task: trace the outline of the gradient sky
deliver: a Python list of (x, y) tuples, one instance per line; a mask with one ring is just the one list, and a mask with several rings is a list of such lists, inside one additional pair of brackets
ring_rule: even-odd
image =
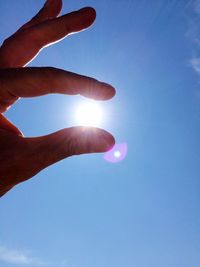
[[(112, 164), (105, 161), (102, 154), (73, 157), (63, 161), (45, 170), (29, 181), (16, 187), (0, 200), (0, 266), (5, 267), (41, 266), (62, 267), (200, 267), (200, 261), (200, 120), (200, 1), (168, 0), (64, 0), (63, 13), (86, 6), (94, 6), (97, 11), (97, 19), (95, 25), (88, 30), (72, 36), (44, 50), (30, 65), (35, 66), (52, 66), (95, 77), (112, 84), (117, 88), (117, 96), (103, 105), (107, 117), (102, 127), (113, 133), (118, 143), (126, 142), (128, 146), (128, 154), (125, 160), (117, 164)], [(12, 121), (28, 136), (43, 135), (73, 125), (73, 108), (84, 98), (53, 95), (38, 98), (21, 100), (6, 113), (7, 117)], [(43, 4), (43, 0), (0, 0), (0, 40), (2, 41), (35, 14)]]

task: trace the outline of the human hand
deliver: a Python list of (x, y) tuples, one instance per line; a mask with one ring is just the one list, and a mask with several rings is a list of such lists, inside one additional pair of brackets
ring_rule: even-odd
[(34, 97), (54, 93), (74, 95), (79, 94), (97, 100), (107, 100), (111, 98), (115, 95), (115, 91), (113, 87), (107, 84), (98, 81), (94, 79), (51, 67), (46, 67), (22, 68), (28, 63), (37, 55), (42, 48), (59, 40), (72, 33), (80, 31), (89, 27), (94, 22), (96, 15), (95, 10), (89, 7), (58, 17), (62, 6), (62, 0), (47, 0), (44, 6), (34, 18), (24, 25), (14, 34), (4, 41), (0, 49), (0, 197), (17, 184), (29, 179), (48, 166), (69, 156), (90, 153), (104, 152), (110, 149), (114, 144), (114, 139), (112, 135), (102, 129), (82, 127), (75, 127), (64, 129), (50, 135), (31, 138), (24, 137), (19, 129), (6, 119), (3, 113), (21, 97)]

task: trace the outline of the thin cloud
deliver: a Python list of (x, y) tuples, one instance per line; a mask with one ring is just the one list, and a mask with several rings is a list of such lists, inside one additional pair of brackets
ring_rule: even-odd
[(186, 37), (190, 39), (194, 46), (193, 47), (193, 56), (189, 61), (189, 65), (193, 68), (196, 73), (200, 75), (200, 0), (194, 0), (196, 1), (192, 1), (192, 16), (189, 17), (189, 26), (188, 30), (186, 34)]
[(42, 266), (51, 266), (49, 263), (42, 261), (36, 258), (34, 258), (30, 256), (26, 253), (22, 251), (18, 250), (8, 249), (8, 248), (4, 246), (0, 246), (0, 262), (8, 263), (11, 264), (15, 265), (18, 264), (26, 266), (37, 266), (35, 267)]
[(200, 0), (196, 0), (194, 3), (194, 9), (197, 14), (200, 14)]
[(190, 64), (197, 73), (200, 74), (200, 57), (198, 57), (190, 59), (189, 64), (190, 62)]

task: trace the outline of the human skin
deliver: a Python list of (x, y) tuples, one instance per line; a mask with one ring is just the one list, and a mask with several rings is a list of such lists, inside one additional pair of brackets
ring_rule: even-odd
[(111, 98), (115, 95), (115, 90), (112, 86), (88, 77), (51, 67), (25, 67), (40, 51), (44, 47), (60, 40), (72, 33), (81, 31), (92, 25), (96, 17), (96, 13), (94, 9), (89, 7), (59, 17), (62, 6), (62, 0), (47, 0), (43, 8), (39, 11), (37, 15), (24, 25), (14, 34), (10, 38), (6, 39), (0, 48), (0, 196), (2, 196), (16, 185), (29, 179), (45, 168), (61, 160), (70, 156), (88, 153), (96, 153), (105, 152), (111, 148), (115, 142), (114, 137), (109, 133), (102, 129), (87, 127), (77, 127), (67, 128), (45, 136), (33, 137), (24, 137), (21, 131), (6, 118), (4, 114), (14, 103), (22, 97), (35, 97), (55, 93), (73, 95), (80, 95), (97, 100), (107, 100)]

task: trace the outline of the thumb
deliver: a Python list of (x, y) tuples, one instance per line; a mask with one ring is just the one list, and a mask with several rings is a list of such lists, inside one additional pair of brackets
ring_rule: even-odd
[(64, 129), (55, 133), (46, 136), (31, 138), (25, 138), (12, 133), (8, 131), (2, 131), (2, 136), (4, 140), (1, 147), (7, 152), (2, 155), (2, 159), (6, 155), (11, 155), (2, 161), (4, 164), (0, 173), (3, 179), (0, 182), (0, 197), (4, 194), (11, 188), (17, 184), (26, 180), (34, 176), (43, 169), (69, 156), (90, 153), (94, 153), (105, 152), (112, 148), (115, 142), (113, 136), (107, 132), (101, 129), (85, 127), (71, 127), (73, 128)]
[(40, 137), (32, 138), (28, 138), (34, 152), (34, 157), (36, 165), (40, 170), (63, 159), (70, 156), (84, 154), (105, 152), (109, 150), (114, 146), (115, 142), (114, 137), (109, 133), (104, 130), (96, 128), (88, 127), (74, 127), (70, 128), (64, 129), (49, 135)]

